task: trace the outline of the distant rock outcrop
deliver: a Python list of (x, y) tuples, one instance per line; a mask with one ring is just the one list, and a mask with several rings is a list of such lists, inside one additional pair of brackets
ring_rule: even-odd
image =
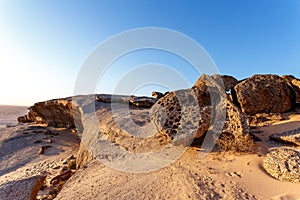
[(280, 77), (283, 78), (294, 90), (296, 94), (296, 101), (299, 102), (300, 102), (300, 80), (291, 75), (285, 75)]
[(97, 94), (96, 97), (96, 101), (98, 101), (106, 103), (119, 103), (132, 105), (138, 107), (151, 107), (157, 100), (156, 98), (148, 97), (141, 97), (133, 96), (119, 95), (101, 94)]
[(33, 106), (29, 107), (29, 111), (27, 115), (19, 117), (18, 121), (22, 123), (31, 122), (35, 122), (39, 124), (45, 124), (49, 126), (55, 127), (74, 128), (75, 128), (75, 126), (74, 117), (75, 117), (79, 114), (78, 109), (73, 109), (75, 108), (72, 103), (72, 97), (68, 97), (70, 98), (49, 100), (44, 102), (35, 103)]
[(300, 126), (299, 128), (289, 131), (281, 133), (276, 133), (271, 135), (270, 138), (271, 139), (277, 141), (286, 143), (290, 143), (295, 144), (300, 146)]
[(279, 180), (284, 181), (296, 183), (300, 183), (300, 152), (295, 149), (284, 148), (280, 148), (278, 149), (271, 151), (273, 152), (268, 153), (264, 159), (263, 166), (264, 168), (270, 175)]
[(235, 86), (233, 92), (232, 91), (234, 102), (236, 103), (241, 107), (242, 111), (249, 115), (253, 115), (259, 113), (282, 113), (290, 111), (294, 108), (296, 102), (296, 98), (295, 91), (287, 84), (285, 80), (276, 75), (255, 75), (250, 78), (246, 79)]

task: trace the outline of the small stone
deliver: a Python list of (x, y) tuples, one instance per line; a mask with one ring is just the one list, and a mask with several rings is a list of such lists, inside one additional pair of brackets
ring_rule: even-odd
[(50, 139), (45, 140), (46, 143), (52, 143), (52, 140)]
[(41, 146), (39, 150), (39, 154), (44, 154), (45, 150), (53, 146), (48, 145), (44, 145), (46, 146)]

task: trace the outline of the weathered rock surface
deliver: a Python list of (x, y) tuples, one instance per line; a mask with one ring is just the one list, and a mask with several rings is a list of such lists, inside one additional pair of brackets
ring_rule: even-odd
[(289, 131), (281, 133), (276, 133), (271, 135), (270, 138), (270, 139), (281, 142), (288, 143), (292, 143), (300, 146), (300, 127), (294, 130)]
[(138, 107), (151, 107), (157, 100), (157, 99), (149, 97), (131, 97), (129, 103), (130, 101), (130, 105), (131, 104)]
[(296, 101), (299, 102), (300, 102), (300, 80), (295, 77), (291, 75), (285, 75), (280, 77), (283, 78), (294, 90), (296, 94)]
[(25, 179), (15, 180), (14, 180), (10, 182), (3, 184), (0, 185), (0, 199), (3, 200), (21, 200), (26, 199), (31, 200), (35, 200), (38, 192), (42, 186), (45, 179), (45, 176), (33, 176)]
[[(217, 79), (219, 83), (223, 86), (224, 86), (225, 91), (228, 91), (236, 85), (237, 85), (239, 81), (233, 77), (228, 75), (220, 75), (216, 74), (212, 76), (216, 81)], [(204, 81), (204, 77), (206, 76), (202, 75), (196, 82), (194, 85), (195, 87), (199, 87), (199, 86), (203, 85)], [(220, 81), (223, 81), (221, 84)]]
[(187, 143), (193, 139), (203, 136), (208, 131), (210, 127), (215, 129), (214, 131), (228, 134), (232, 134), (233, 140), (239, 138), (240, 140), (249, 133), (249, 128), (247, 116), (239, 110), (240, 109), (229, 100), (227, 100), (221, 77), (202, 75), (196, 83), (193, 88), (171, 92), (159, 100), (151, 109), (151, 119), (155, 124), (158, 131), (168, 136), (171, 141), (176, 141), (176, 143)]
[(283, 120), (287, 120), (288, 118), (289, 117), (284, 115), (286, 114), (274, 113), (259, 113), (254, 115), (248, 116), (249, 121), (249, 125), (255, 127), (259, 126), (257, 127), (267, 126), (277, 122), (279, 122)]
[(75, 128), (75, 124), (74, 119), (78, 113), (77, 109), (73, 109), (75, 108), (72, 103), (72, 99), (70, 96), (69, 98), (61, 99), (56, 99), (43, 102), (35, 103), (33, 106), (29, 107), (29, 112), (27, 115), (19, 117), (18, 121), (22, 123), (31, 122), (35, 122), (39, 124), (45, 124), (49, 126), (58, 127), (71, 128)]
[(268, 153), (264, 159), (263, 166), (268, 173), (275, 178), (279, 180), (284, 181), (296, 183), (300, 183), (300, 152), (294, 149), (282, 148), (280, 148)]
[[(56, 127), (71, 128), (75, 128), (79, 129), (79, 132), (82, 132), (81, 111), (82, 102), (78, 99), (84, 99), (85, 96), (79, 96), (75, 97), (71, 97), (60, 99), (49, 100), (44, 102), (35, 103), (33, 106), (29, 107), (29, 111), (27, 115), (18, 117), (18, 122), (23, 123), (34, 122), (38, 124), (45, 124), (49, 126)], [(112, 95), (100, 94), (95, 97), (97, 101), (108, 103), (119, 103), (136, 106), (137, 107), (151, 107), (157, 100), (157, 99), (149, 97), (121, 96), (123, 95)], [(91, 97), (86, 96), (87, 98)]]
[(226, 75), (222, 75), (221, 77), (224, 83), (225, 90), (228, 91), (236, 85), (238, 84), (238, 80), (231, 76)]
[(159, 99), (163, 97), (165, 95), (163, 93), (155, 91), (152, 92), (152, 97), (157, 98), (155, 99)]
[(151, 107), (157, 100), (156, 98), (148, 97), (127, 96), (123, 95), (116, 95), (102, 94), (98, 94), (100, 95), (96, 95), (96, 101), (99, 101), (105, 103), (118, 103), (127, 104), (139, 107)]
[(283, 79), (276, 75), (255, 75), (250, 78), (246, 79), (235, 86), (233, 92), (232, 91), (234, 102), (236, 103), (241, 107), (242, 111), (249, 115), (253, 115), (259, 113), (282, 113), (290, 111), (295, 107), (296, 99), (295, 92)]

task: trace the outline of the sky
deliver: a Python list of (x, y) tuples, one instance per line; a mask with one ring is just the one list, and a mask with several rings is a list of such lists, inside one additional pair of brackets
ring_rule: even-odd
[[(219, 73), (231, 75), (239, 79), (245, 78), (257, 74), (268, 73), (281, 75), (286, 74), (292, 74), (300, 78), (300, 0), (191, 0), (187, 1), (167, 0), (111, 0), (87, 1), (79, 0), (75, 1), (67, 0), (0, 0), (0, 86), (1, 90), (0, 105), (31, 105), (35, 102), (73, 95), (76, 81), (84, 63), (98, 46), (112, 36), (128, 30), (146, 27), (158, 27), (174, 30), (191, 38), (201, 45), (209, 55), (217, 67)], [(130, 72), (140, 66), (151, 64), (166, 66), (184, 77), (184, 83), (173, 86), (151, 83), (137, 86), (131, 93), (141, 95), (151, 95), (151, 90), (165, 91), (190, 86), (197, 80), (199, 74), (193, 70), (193, 66), (177, 55), (153, 49), (145, 49), (127, 54), (114, 61), (95, 87), (95, 93), (111, 93), (115, 91), (115, 86)], [(162, 78), (171, 78), (170, 72), (155, 72)], [(154, 72), (142, 76), (155, 76)]]

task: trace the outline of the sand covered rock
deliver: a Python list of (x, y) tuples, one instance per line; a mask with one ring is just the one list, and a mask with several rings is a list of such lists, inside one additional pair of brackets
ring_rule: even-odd
[(276, 133), (271, 135), (270, 138), (270, 139), (281, 142), (288, 143), (292, 143), (300, 146), (300, 126), (299, 128), (289, 131), (281, 133)]
[(296, 101), (299, 102), (300, 102), (300, 80), (295, 77), (291, 75), (285, 75), (280, 77), (283, 78), (294, 90), (296, 94)]
[(263, 167), (270, 175), (279, 180), (284, 181), (296, 183), (300, 183), (300, 153), (298, 150), (285, 148), (280, 148), (268, 153), (264, 159)]
[(234, 101), (241, 107), (242, 111), (249, 115), (253, 115), (259, 113), (282, 113), (290, 111), (295, 107), (296, 100), (295, 91), (287, 84), (285, 80), (276, 75), (255, 75), (243, 81), (238, 84), (234, 87), (233, 96)]
[(38, 192), (43, 185), (43, 181), (45, 180), (45, 176), (39, 176), (34, 176), (27, 178), (18, 180), (14, 180), (10, 182), (4, 183), (6, 184), (0, 184), (0, 199), (3, 200), (11, 200), (16, 199), (21, 200), (25, 199), (32, 200), (36, 199), (36, 196)]

